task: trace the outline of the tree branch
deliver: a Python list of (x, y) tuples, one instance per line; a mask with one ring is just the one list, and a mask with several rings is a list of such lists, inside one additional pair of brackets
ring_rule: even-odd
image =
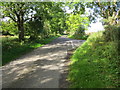
[(16, 21), (14, 17), (13, 19), (13, 17), (9, 15), (8, 17), (9, 17), (15, 22), (17, 22), (17, 19)]

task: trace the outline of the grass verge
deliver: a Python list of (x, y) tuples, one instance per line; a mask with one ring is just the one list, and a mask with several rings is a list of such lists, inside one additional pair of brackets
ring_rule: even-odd
[(120, 68), (118, 67), (118, 63), (120, 59), (120, 55), (119, 57), (116, 47), (117, 47), (117, 42), (104, 42), (104, 40), (102, 38), (102, 32), (98, 32), (100, 33), (96, 33), (89, 37), (87, 41), (81, 46), (76, 50), (71, 58), (70, 73), (69, 71), (68, 79), (71, 83), (70, 88), (113, 88), (118, 87), (119, 82), (118, 79), (119, 78), (118, 71)]
[(40, 47), (48, 43), (50, 43), (50, 42), (60, 36), (52, 36), (50, 37), (45, 39), (33, 41), (32, 42), (28, 42), (22, 43), (24, 42), (19, 43), (19, 42), (15, 40), (16, 38), (13, 39), (13, 36), (12, 39), (7, 39), (9, 40), (3, 39), (4, 40), (6, 41), (3, 41), (2, 48), (2, 65), (4, 65), (8, 63), (9, 63), (9, 62), (14, 60), (22, 55), (23, 55), (31, 51), (36, 48)]
[(81, 40), (88, 40), (86, 39), (90, 36), (89, 35), (85, 35), (81, 37), (76, 36), (72, 35), (68, 35), (68, 38)]

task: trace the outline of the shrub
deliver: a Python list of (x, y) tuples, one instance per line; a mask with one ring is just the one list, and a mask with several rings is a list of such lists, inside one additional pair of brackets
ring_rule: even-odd
[(105, 27), (105, 31), (103, 33), (104, 40), (107, 42), (112, 41), (116, 41), (120, 40), (120, 27), (118, 27), (113, 25), (109, 25)]
[(89, 36), (90, 35), (86, 35), (85, 32), (85, 27), (81, 25), (79, 27), (71, 37), (70, 35), (70, 38), (75, 39), (79, 39), (86, 40)]
[(82, 26), (80, 25), (76, 31), (73, 36), (77, 38), (79, 37), (83, 37), (85, 34), (85, 30), (84, 26)]

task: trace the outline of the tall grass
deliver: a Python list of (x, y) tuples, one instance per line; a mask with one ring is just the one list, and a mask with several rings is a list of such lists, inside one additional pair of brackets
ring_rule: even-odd
[(71, 83), (70, 87), (73, 88), (113, 88), (118, 87), (119, 81), (119, 70), (118, 63), (120, 59), (120, 55), (118, 55), (117, 47), (118, 43), (114, 41), (106, 42), (105, 41), (103, 37), (103, 32), (99, 32), (92, 35), (88, 38), (86, 42), (75, 51), (71, 59), (70, 71), (69, 74), (68, 79)]

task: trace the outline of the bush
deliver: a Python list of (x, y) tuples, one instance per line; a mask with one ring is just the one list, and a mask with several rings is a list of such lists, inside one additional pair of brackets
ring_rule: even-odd
[(103, 33), (104, 40), (107, 42), (112, 41), (116, 41), (120, 40), (120, 27), (115, 26), (111, 25), (109, 25), (105, 27), (105, 31)]
[(84, 26), (81, 26), (81, 24), (75, 32), (73, 36), (76, 38), (79, 38), (84, 36), (85, 34), (85, 30)]
[(74, 39), (85, 40), (89, 37), (90, 36), (85, 34), (85, 30), (84, 26), (81, 26), (81, 24), (79, 27), (73, 35), (67, 37)]

